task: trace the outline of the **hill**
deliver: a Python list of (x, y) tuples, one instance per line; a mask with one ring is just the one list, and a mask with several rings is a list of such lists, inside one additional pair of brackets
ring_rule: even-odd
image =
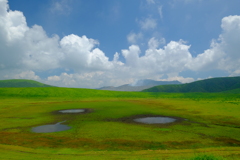
[(222, 77), (220, 78), (214, 78), (197, 81), (191, 83), (175, 85), (165, 85), (157, 86), (147, 89), (143, 90), (143, 92), (169, 92), (175, 93), (198, 92), (221, 92), (226, 91), (231, 92), (231, 90), (234, 92), (239, 92), (240, 84), (240, 77)]
[(162, 85), (177, 84), (181, 84), (181, 82), (177, 81), (157, 81), (149, 79), (145, 79), (141, 80), (138, 80), (134, 82), (131, 84), (128, 85), (133, 86), (144, 86), (155, 85), (153, 86)]
[(9, 80), (0, 80), (0, 88), (12, 88), (27, 87), (52, 87), (54, 86), (47, 85), (33, 80), (17, 79), (13, 79)]
[(13, 98), (48, 98), (61, 98), (62, 100), (71, 99), (89, 99), (95, 98), (100, 99), (117, 98), (115, 99), (124, 98), (138, 98), (136, 99), (143, 98), (187, 98), (196, 100), (201, 99), (215, 99), (234, 100), (239, 99), (239, 91), (237, 95), (236, 92), (227, 92), (209, 93), (205, 92), (205, 93), (174, 93), (152, 92), (127, 92), (115, 91), (101, 90), (91, 89), (73, 88), (51, 87), (29, 87), (23, 88), (25, 87), (19, 88), (0, 88), (0, 99)]
[(99, 88), (99, 90), (103, 90), (118, 91), (142, 91), (142, 90), (150, 88), (156, 86), (156, 85), (139, 86), (132, 86), (128, 84), (124, 84), (126, 85), (122, 85), (117, 87), (110, 86)]
[(126, 84), (121, 86), (115, 87), (111, 86), (99, 88), (99, 90), (104, 90), (121, 91), (142, 91), (142, 90), (150, 88), (158, 85), (162, 85), (177, 84), (182, 84), (178, 81), (158, 81), (147, 79), (143, 79), (145, 80), (140, 80), (133, 82), (135, 83), (130, 84)]

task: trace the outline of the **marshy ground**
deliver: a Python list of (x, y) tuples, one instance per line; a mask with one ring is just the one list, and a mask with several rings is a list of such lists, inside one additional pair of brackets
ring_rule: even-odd
[[(182, 159), (191, 157), (197, 154), (205, 153), (224, 157), (228, 159), (240, 159), (240, 104), (239, 99), (233, 100), (228, 100), (221, 98), (213, 98), (209, 99), (203, 98), (194, 99), (186, 98), (87, 98), (70, 98), (66, 99), (58, 98), (3, 98), (0, 102), (0, 115), (1, 119), (0, 128), (0, 158), (9, 158), (16, 159), (20, 157), (27, 159), (37, 158), (42, 159), (77, 159), (81, 156), (81, 159), (167, 159)], [(32, 127), (51, 124), (55, 124), (63, 121), (64, 125), (72, 127), (66, 131), (47, 133), (35, 133), (31, 131)], [(147, 117), (155, 117), (157, 116), (170, 117), (176, 119), (175, 122), (163, 124), (146, 124), (135, 122), (133, 119)], [(61, 113), (60, 110), (66, 110), (69, 109), (84, 109), (85, 111), (81, 113)]]

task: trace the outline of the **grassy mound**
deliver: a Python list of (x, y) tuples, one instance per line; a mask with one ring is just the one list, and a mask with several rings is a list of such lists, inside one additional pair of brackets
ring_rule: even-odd
[(0, 80), (0, 88), (6, 88), (13, 87), (11, 88), (27, 87), (52, 87), (54, 86), (47, 85), (33, 80), (17, 79), (14, 79), (10, 80)]
[(225, 77), (221, 78), (213, 78), (204, 80), (196, 81), (191, 83), (175, 85), (164, 85), (156, 86), (142, 91), (147, 92), (173, 92), (171, 93), (178, 92), (184, 93), (189, 92), (220, 92), (227, 91), (231, 92), (231, 91), (239, 93), (240, 85), (240, 77)]

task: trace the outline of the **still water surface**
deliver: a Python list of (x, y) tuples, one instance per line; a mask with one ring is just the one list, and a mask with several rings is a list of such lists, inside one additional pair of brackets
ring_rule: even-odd
[(58, 112), (65, 113), (80, 113), (85, 112), (85, 109), (70, 109), (68, 110), (61, 110)]
[(32, 128), (32, 132), (39, 133), (46, 133), (55, 132), (67, 130), (71, 128), (72, 127), (68, 127), (70, 126), (60, 124), (61, 122), (60, 123), (49, 125), (45, 125), (34, 127)]
[(137, 118), (133, 120), (136, 122), (147, 124), (165, 124), (175, 122), (176, 120), (175, 118), (165, 117), (146, 117), (142, 118)]

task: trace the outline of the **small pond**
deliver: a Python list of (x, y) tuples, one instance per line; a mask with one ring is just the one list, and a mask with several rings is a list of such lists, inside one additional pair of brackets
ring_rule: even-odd
[(86, 111), (85, 109), (70, 109), (66, 110), (61, 110), (57, 112), (64, 113), (82, 113)]
[(145, 117), (143, 118), (138, 118), (134, 119), (135, 122), (147, 124), (165, 124), (174, 122), (178, 119), (167, 117)]
[(48, 125), (44, 125), (35, 127), (32, 128), (32, 132), (39, 133), (44, 133), (57, 132), (67, 130), (68, 130), (72, 127), (68, 127), (70, 126), (60, 124), (61, 122), (60, 123)]

